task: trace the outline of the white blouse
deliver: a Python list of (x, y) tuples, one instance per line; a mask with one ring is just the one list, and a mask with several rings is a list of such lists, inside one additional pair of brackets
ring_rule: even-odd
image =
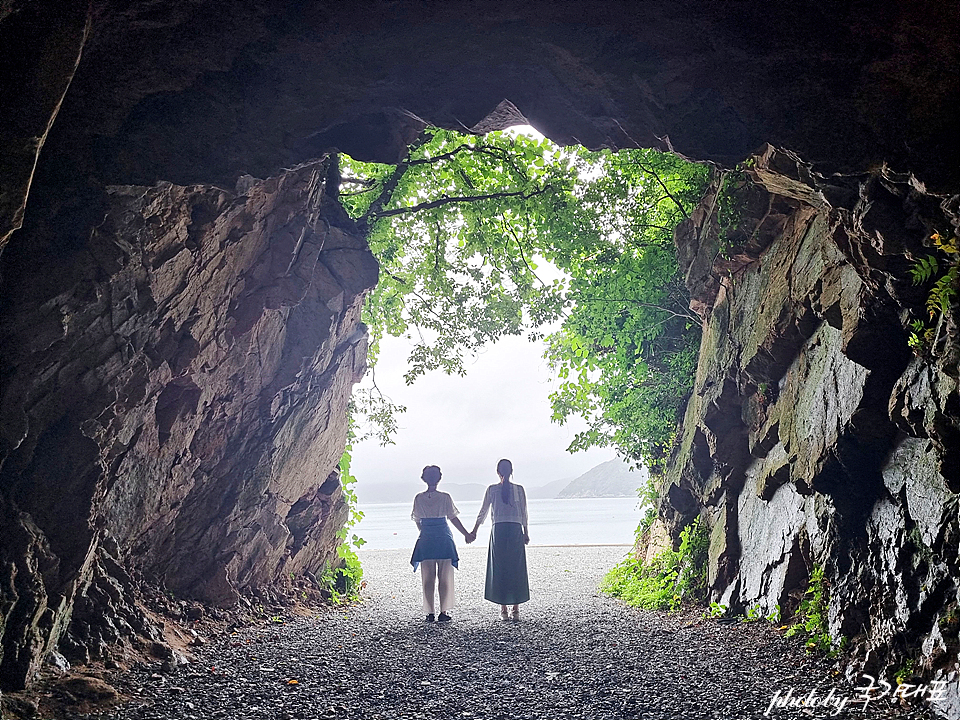
[(459, 513), (450, 495), (444, 492), (427, 490), (415, 496), (411, 518), (415, 521), (425, 518), (435, 518), (439, 517), (450, 518), (456, 517)]
[(492, 507), (492, 523), (509, 522), (516, 522), (521, 524), (527, 531), (528, 523), (527, 506), (524, 488), (520, 485), (511, 482), (508, 494), (510, 503), (505, 503), (502, 499), (502, 485), (498, 483), (492, 485), (487, 488), (477, 521), (478, 525), (483, 523), (488, 513)]

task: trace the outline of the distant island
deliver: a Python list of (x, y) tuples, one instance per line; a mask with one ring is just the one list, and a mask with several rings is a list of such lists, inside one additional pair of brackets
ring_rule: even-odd
[(557, 498), (559, 493), (574, 480), (569, 477), (564, 479), (556, 480), (538, 487), (525, 487), (526, 494), (528, 499), (553, 499)]
[(647, 473), (645, 467), (639, 471), (633, 471), (619, 457), (596, 466), (582, 475), (570, 482), (557, 493), (556, 498), (626, 497), (638, 497), (637, 489), (646, 481)]
[[(551, 499), (637, 497), (637, 489), (646, 481), (647, 470), (631, 471), (630, 467), (620, 459), (614, 459), (598, 465), (574, 479), (559, 479), (538, 487), (525, 487), (528, 499)], [(360, 502), (364, 504), (396, 503), (413, 502), (411, 488), (401, 484), (386, 483), (366, 484), (361, 480), (355, 487)], [(458, 501), (482, 501), (486, 486), (478, 483), (458, 484), (443, 481), (440, 489), (451, 494)], [(416, 493), (421, 490), (422, 486), (416, 486)]]

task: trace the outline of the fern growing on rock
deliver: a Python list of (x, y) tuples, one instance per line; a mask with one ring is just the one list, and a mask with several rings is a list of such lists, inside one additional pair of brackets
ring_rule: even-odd
[(936, 231), (931, 237), (936, 248), (947, 256), (947, 260), (941, 263), (935, 255), (928, 255), (915, 261), (909, 271), (914, 285), (922, 285), (933, 281), (925, 301), (926, 320), (914, 320), (910, 322), (910, 334), (907, 342), (917, 355), (922, 355), (928, 352), (935, 354), (944, 320), (951, 312), (952, 305), (957, 300), (960, 283), (960, 242), (956, 236), (945, 239)]

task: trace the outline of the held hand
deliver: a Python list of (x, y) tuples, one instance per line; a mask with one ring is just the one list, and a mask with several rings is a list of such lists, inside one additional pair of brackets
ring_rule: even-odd
[(474, 532), (469, 532), (465, 537), (466, 543), (469, 544), (476, 540), (476, 533)]

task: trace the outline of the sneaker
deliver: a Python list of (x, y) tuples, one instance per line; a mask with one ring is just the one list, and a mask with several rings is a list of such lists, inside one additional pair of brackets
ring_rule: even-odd
[(440, 622), (447, 622), (453, 619), (449, 616), (446, 612), (441, 612), (438, 617), (437, 620)]
[(433, 613), (426, 615), (425, 622), (431, 623), (435, 621), (435, 617)]
[(518, 623), (520, 619), (520, 614), (519, 609), (514, 609), (511, 614), (511, 619), (514, 623)]
[(509, 620), (510, 618), (508, 611), (505, 609), (501, 609), (500, 614), (500, 619), (505, 622)]

